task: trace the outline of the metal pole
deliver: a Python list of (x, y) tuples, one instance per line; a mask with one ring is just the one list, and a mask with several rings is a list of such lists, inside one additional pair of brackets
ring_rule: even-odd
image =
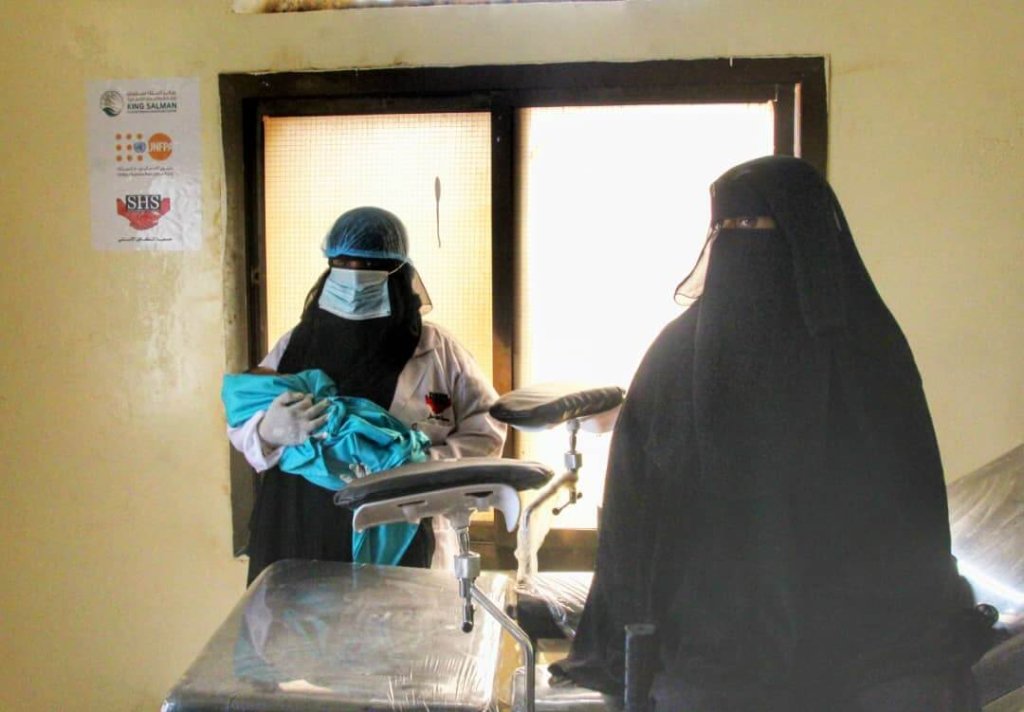
[(471, 590), (473, 599), (499, 622), (502, 626), (519, 644), (523, 653), (523, 662), (526, 678), (526, 712), (535, 712), (535, 653), (529, 637), (511, 618), (480, 591), (476, 585), (472, 583)]

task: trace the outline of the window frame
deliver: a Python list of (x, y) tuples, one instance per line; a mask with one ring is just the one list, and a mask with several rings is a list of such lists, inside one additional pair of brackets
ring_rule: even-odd
[[(828, 136), (825, 57), (809, 57), (664, 60), (622, 63), (597, 62), (526, 65), (360, 69), (323, 72), (235, 73), (219, 75), (226, 193), (225, 278), (228, 369), (236, 372), (258, 364), (268, 348), (266, 326), (263, 166), (263, 117), (338, 114), (418, 113), (469, 111), (490, 111), (492, 134), (492, 273), (494, 386), (501, 393), (513, 388), (515, 341), (516, 246), (515, 241), (515, 124), (517, 109), (537, 107), (671, 103), (739, 103), (775, 101), (775, 154), (799, 155), (826, 173)], [(243, 457), (231, 450), (231, 486), (234, 554), (243, 554), (247, 541), (247, 522), (253, 499), (252, 473)]]

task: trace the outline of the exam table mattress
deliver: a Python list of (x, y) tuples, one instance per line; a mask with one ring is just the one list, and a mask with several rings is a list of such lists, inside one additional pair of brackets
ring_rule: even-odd
[[(501, 628), (490, 616), (479, 615), (472, 633), (462, 633), (458, 584), (451, 572), (330, 562), (286, 560), (273, 564), (258, 577), (164, 701), (162, 712), (257, 712), (300, 710), (327, 712), (413, 710), (443, 712), (491, 712), (497, 709), (495, 678), (499, 662)], [(483, 573), (476, 583), (496, 604), (503, 606), (510, 581), (504, 574)]]
[(519, 624), (533, 638), (574, 638), (593, 577), (593, 572), (565, 572), (554, 571), (536, 573), (516, 585), (516, 603), (515, 616)]
[(974, 673), (986, 712), (1018, 712), (1024, 709), (1024, 444), (949, 485), (948, 493), (953, 555), (957, 558), (960, 571), (970, 583), (977, 601), (993, 605), (1001, 613), (997, 626), (998, 642), (974, 667)]

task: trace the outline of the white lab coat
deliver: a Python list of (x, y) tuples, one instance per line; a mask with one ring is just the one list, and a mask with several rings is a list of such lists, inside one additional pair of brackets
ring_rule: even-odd
[[(467, 350), (462, 347), (448, 331), (424, 321), (418, 346), (399, 376), (389, 412), (403, 423), (426, 434), (433, 442), (427, 453), (433, 460), (458, 458), (500, 456), (507, 428), (487, 413), (498, 396)], [(276, 465), (280, 459), (283, 448), (265, 451), (256, 429), (264, 416), (261, 411), (237, 428), (228, 427), (228, 436), (234, 447), (242, 453), (255, 470), (264, 471)], [(450, 568), (457, 549), (454, 533), (445, 521), (435, 517), (434, 526), (436, 545), (432, 568)], [(260, 367), (276, 370), (290, 340), (290, 330), (277, 343), (260, 363)]]

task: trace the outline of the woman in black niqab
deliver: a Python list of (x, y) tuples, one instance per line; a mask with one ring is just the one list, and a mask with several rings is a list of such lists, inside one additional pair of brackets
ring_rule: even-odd
[(693, 305), (658, 336), (635, 375), (613, 436), (594, 580), (570, 656), (552, 669), (581, 685), (612, 693), (622, 693), (624, 625), (646, 621), (657, 625), (660, 649), (652, 695), (657, 712), (888, 712), (973, 710), (969, 666), (959, 634), (959, 578), (951, 557), (944, 480), (931, 420), (910, 346), (867, 275), (837, 199), (814, 168), (797, 158), (769, 157), (738, 165), (712, 185), (712, 229), (700, 261), (676, 294)]

